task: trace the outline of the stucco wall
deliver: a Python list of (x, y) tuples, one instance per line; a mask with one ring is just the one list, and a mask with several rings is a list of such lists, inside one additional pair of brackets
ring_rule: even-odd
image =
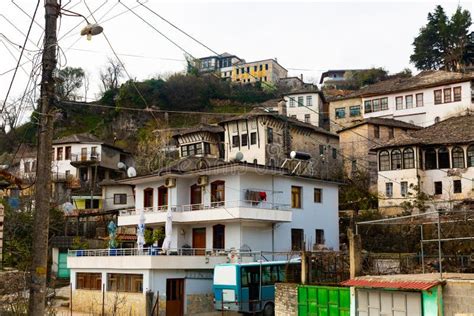
[[(146, 304), (145, 295), (141, 293), (125, 293), (111, 292), (105, 291), (105, 309), (106, 315), (111, 315), (115, 310), (117, 316), (142, 316), (146, 314)], [(102, 298), (103, 296), (101, 291), (91, 290), (74, 290), (72, 298), (72, 309), (78, 312), (91, 313), (100, 315), (102, 311)]]
[[(332, 132), (336, 132), (341, 129), (352, 125), (354, 121), (362, 119), (362, 115), (363, 111), (361, 98), (353, 98), (349, 99), (332, 101), (329, 104), (329, 117), (330, 121), (329, 125)], [(350, 116), (350, 106), (360, 106), (361, 108), (360, 115), (356, 116)], [(338, 108), (345, 108), (345, 118), (336, 118), (335, 111)]]

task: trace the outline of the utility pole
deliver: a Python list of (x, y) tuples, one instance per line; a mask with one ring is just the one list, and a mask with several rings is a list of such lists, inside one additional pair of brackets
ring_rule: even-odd
[(45, 315), (45, 305), (47, 278), (48, 246), (49, 219), (51, 192), (51, 164), (52, 156), (51, 151), (52, 145), (54, 112), (56, 100), (55, 91), (55, 84), (53, 75), (57, 62), (56, 56), (57, 42), (57, 20), (60, 9), (57, 0), (44, 0), (45, 14), (45, 34), (42, 61), (42, 70), (41, 91), (39, 109), (39, 118), (37, 159), (35, 205), (33, 236), (31, 279), (29, 302), (29, 310), (28, 315), (35, 316), (41, 316)]

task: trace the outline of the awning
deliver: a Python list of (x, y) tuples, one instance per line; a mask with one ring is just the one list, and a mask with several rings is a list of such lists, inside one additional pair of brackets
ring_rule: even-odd
[(342, 285), (347, 286), (355, 287), (372, 288), (385, 288), (389, 289), (410, 290), (428, 290), (443, 283), (440, 281), (401, 281), (395, 280), (391, 281), (387, 281), (363, 279), (351, 279), (341, 283)]

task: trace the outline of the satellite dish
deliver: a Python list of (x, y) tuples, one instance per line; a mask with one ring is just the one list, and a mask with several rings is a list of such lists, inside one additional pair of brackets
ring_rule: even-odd
[(62, 205), (63, 210), (65, 213), (70, 214), (74, 209), (74, 205), (72, 204), (73, 203), (67, 202)]
[(241, 152), (237, 152), (235, 155), (235, 156), (234, 160), (237, 161), (242, 161), (244, 157), (242, 153)]
[(122, 162), (118, 162), (117, 164), (117, 168), (119, 169), (126, 170), (127, 168), (126, 164)]
[(136, 169), (133, 167), (129, 167), (127, 170), (127, 176), (131, 178), (136, 176), (137, 174)]

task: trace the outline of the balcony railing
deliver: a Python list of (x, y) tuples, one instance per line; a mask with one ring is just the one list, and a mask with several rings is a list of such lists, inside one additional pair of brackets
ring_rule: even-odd
[[(272, 210), (289, 211), (291, 206), (287, 204), (274, 203), (265, 201), (237, 200), (239, 201), (230, 201), (212, 202), (209, 204), (204, 203), (200, 204), (175, 205), (170, 206), (172, 212), (184, 212), (199, 211), (216, 209), (223, 208), (252, 208)], [(149, 207), (142, 209), (146, 213), (167, 212), (168, 206), (164, 205), (165, 206), (158, 206), (157, 208)], [(121, 216), (131, 215), (135, 215), (139, 214), (140, 209), (133, 208), (129, 209), (125, 209), (120, 211)]]
[(100, 161), (100, 154), (91, 152), (86, 152), (88, 153), (72, 154), (71, 155), (71, 161), (74, 162), (83, 162)]
[(218, 249), (196, 248), (174, 248), (164, 251), (158, 247), (152, 247), (150, 248), (142, 248), (144, 249), (132, 248), (106, 249), (95, 249), (73, 250), (68, 250), (68, 256), (73, 257), (77, 257), (118, 256), (154, 256), (163, 255), (186, 256), (223, 256), (253, 257), (262, 257), (262, 252), (242, 251)]

